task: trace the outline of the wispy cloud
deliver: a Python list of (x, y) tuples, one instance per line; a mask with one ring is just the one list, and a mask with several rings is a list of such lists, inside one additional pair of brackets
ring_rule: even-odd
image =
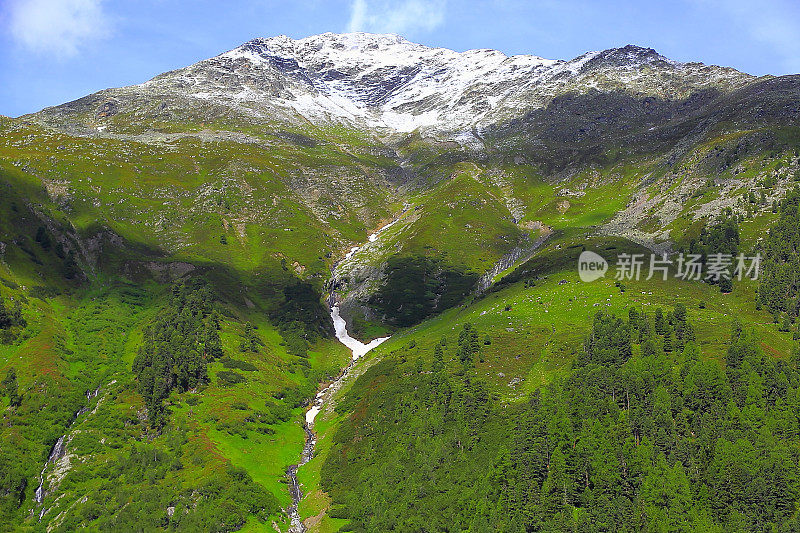
[(87, 44), (110, 35), (110, 20), (103, 7), (103, 0), (10, 0), (7, 13), (8, 29), (15, 42), (27, 49), (35, 52), (52, 54), (61, 57), (74, 56)]
[(409, 0), (397, 1), (375, 0), (352, 0), (348, 31), (363, 31), (379, 33), (394, 33), (404, 35), (410, 35), (420, 31), (432, 31), (441, 25), (445, 20), (446, 0)]

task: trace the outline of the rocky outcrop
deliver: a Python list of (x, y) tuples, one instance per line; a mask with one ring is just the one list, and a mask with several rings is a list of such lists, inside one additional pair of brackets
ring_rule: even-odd
[(386, 137), (418, 130), (435, 137), (452, 140), (469, 147), (481, 147), (481, 131), (547, 107), (559, 95), (624, 92), (646, 100), (646, 113), (656, 118), (668, 111), (658, 102), (682, 100), (697, 92), (729, 93), (750, 83), (755, 78), (730, 68), (671, 61), (651, 49), (631, 45), (599, 52), (588, 52), (571, 60), (550, 60), (531, 55), (508, 56), (496, 50), (472, 50), (461, 52), (415, 44), (395, 35), (329, 33), (296, 40), (284, 36), (254, 39), (235, 49), (185, 68), (165, 73), (141, 85), (103, 91), (39, 113), (35, 118), (56, 127), (96, 133), (98, 127), (113, 134), (114, 116), (125, 112), (126, 120), (146, 123), (170, 121), (208, 122), (221, 118), (246, 122), (303, 124), (333, 122), (371, 130)]

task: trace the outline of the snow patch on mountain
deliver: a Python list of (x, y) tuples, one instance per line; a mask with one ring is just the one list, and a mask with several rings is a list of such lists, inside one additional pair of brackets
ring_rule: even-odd
[(533, 110), (545, 107), (555, 98), (566, 93), (624, 90), (636, 94), (672, 99), (685, 97), (700, 88), (717, 87), (726, 92), (745, 84), (754, 78), (733, 69), (672, 61), (650, 49), (633, 46), (586, 53), (570, 61), (546, 59), (531, 55), (508, 56), (497, 50), (480, 49), (461, 52), (415, 44), (399, 36), (362, 33), (333, 34), (328, 33), (297, 40), (284, 36), (255, 39), (223, 54), (156, 77), (141, 85), (107, 91), (116, 98), (130, 97), (145, 104), (165, 99), (179, 99), (181, 108), (194, 100), (200, 107), (227, 106), (233, 112), (269, 120), (310, 121), (314, 123), (335, 122), (388, 135), (415, 131), (468, 143), (480, 142), (473, 133), (519, 117)]

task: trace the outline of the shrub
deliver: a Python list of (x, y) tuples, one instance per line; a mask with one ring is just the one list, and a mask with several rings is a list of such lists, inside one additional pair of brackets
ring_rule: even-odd
[(249, 362), (233, 359), (229, 357), (224, 357), (221, 361), (224, 367), (228, 369), (236, 369), (244, 371), (257, 371), (258, 368)]
[(244, 376), (236, 372), (228, 371), (221, 371), (217, 373), (217, 378), (221, 386), (231, 386), (240, 383), (246, 382), (248, 380)]

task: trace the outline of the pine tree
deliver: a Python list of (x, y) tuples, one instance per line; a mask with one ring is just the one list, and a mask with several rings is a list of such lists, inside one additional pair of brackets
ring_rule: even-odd
[(437, 344), (434, 349), (434, 360), (432, 370), (435, 374), (443, 371), (445, 367), (443, 353), (443, 349), (441, 344)]
[(542, 498), (546, 507), (548, 514), (554, 514), (564, 507), (570, 504), (570, 496), (572, 488), (567, 469), (567, 463), (566, 456), (558, 446), (551, 455), (548, 470), (548, 475), (542, 486)]
[(5, 393), (9, 398), (11, 405), (15, 407), (21, 405), (21, 398), (18, 393), (18, 386), (16, 372), (14, 367), (10, 367), (4, 379), (3, 378), (2, 385)]
[(221, 341), (218, 330), (212, 326), (206, 330), (206, 335), (204, 345), (205, 356), (210, 360), (215, 360), (222, 357), (223, 353)]
[(641, 492), (641, 500), (646, 521), (642, 529), (650, 531), (686, 531), (688, 526), (686, 522), (691, 504), (691, 494), (689, 482), (682, 465), (678, 461), (672, 468), (668, 465), (663, 452), (658, 458), (655, 466), (642, 483)]
[(664, 331), (663, 350), (668, 353), (672, 352), (674, 347), (673, 338), (673, 334), (672, 327), (666, 324)]
[(664, 334), (665, 321), (662, 309), (659, 307), (655, 309), (654, 324), (654, 328), (656, 333), (660, 335)]
[(685, 324), (687, 320), (687, 313), (685, 305), (682, 303), (678, 303), (675, 307), (674, 313), (674, 317), (676, 321), (676, 323)]
[(207, 289), (190, 285), (178, 284), (173, 287), (169, 304), (144, 329), (142, 342), (133, 364), (133, 371), (137, 378), (139, 392), (144, 397), (151, 425), (159, 428), (166, 422), (163, 402), (173, 389), (183, 392), (208, 381), (206, 362), (223, 354), (218, 333), (218, 316), (213, 307), (213, 299)]

